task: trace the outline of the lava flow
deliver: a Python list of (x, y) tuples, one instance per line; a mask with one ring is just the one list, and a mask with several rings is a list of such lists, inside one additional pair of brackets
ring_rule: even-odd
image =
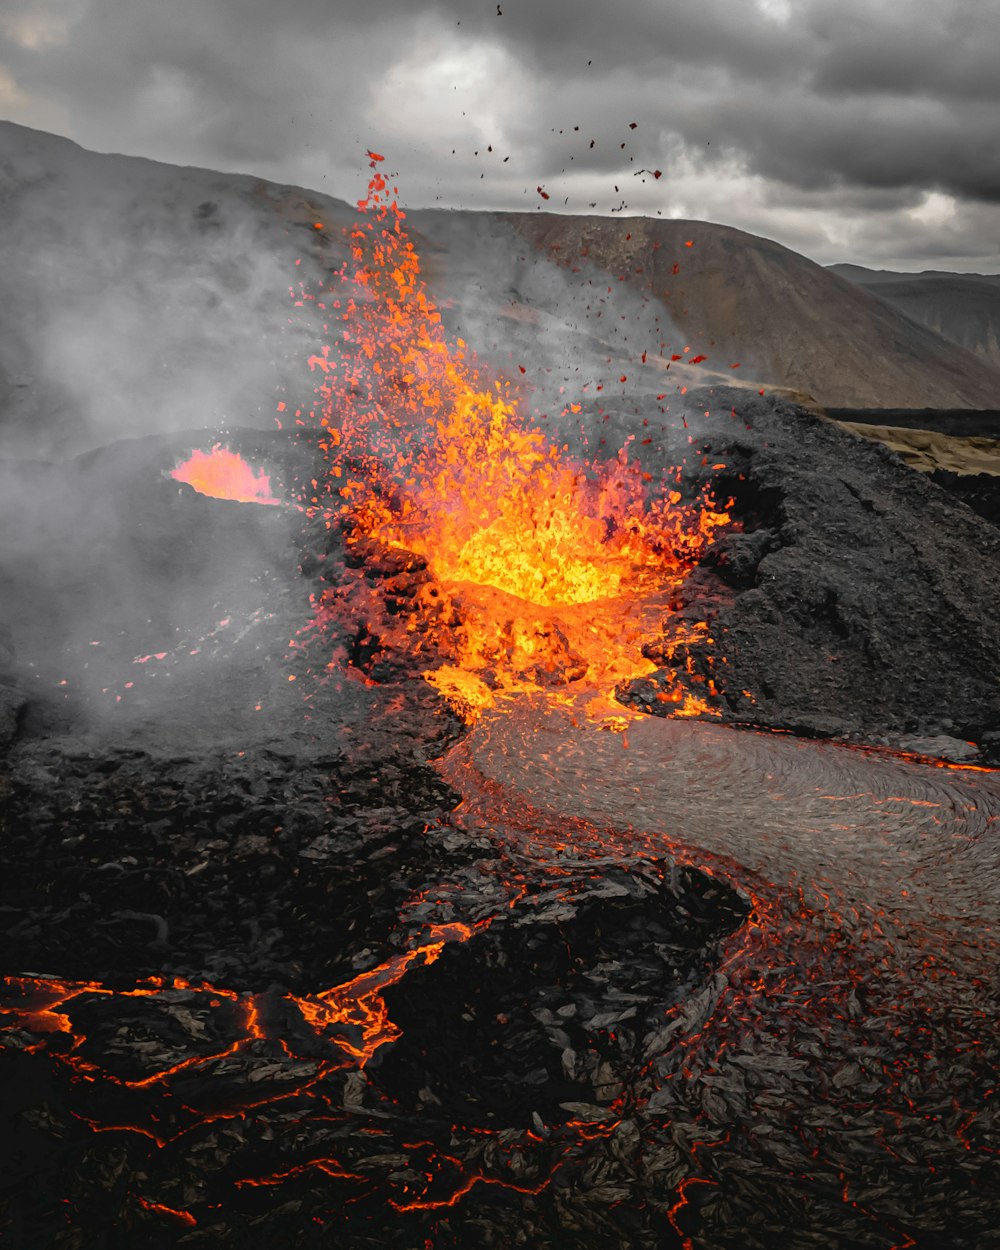
[[(817, 1220), (821, 1205), (843, 1203), (842, 1214), (824, 1216), (823, 1228), (840, 1227), (837, 1244), (893, 1248), (981, 1245), (971, 1230), (995, 1205), (1000, 1163), (996, 1134), (996, 968), (1000, 928), (995, 889), (1000, 792), (995, 770), (970, 771), (883, 754), (858, 765), (855, 751), (821, 743), (648, 717), (634, 727), (630, 752), (621, 758), (603, 735), (581, 732), (563, 712), (525, 700), (514, 715), (487, 717), (446, 761), (446, 775), (462, 789), (469, 819), (503, 810), (531, 831), (539, 857), (551, 840), (564, 847), (569, 823), (578, 854), (596, 836), (595, 853), (634, 857), (667, 853), (735, 886), (753, 902), (748, 922), (730, 940), (708, 985), (646, 1038), (648, 1065), (635, 1080), (634, 1095), (649, 1097), (646, 1149), (688, 1125), (691, 1167), (666, 1215), (685, 1247), (713, 1245), (708, 1228), (726, 1228), (731, 1208), (755, 1217), (756, 1178), (769, 1166), (784, 1175), (781, 1198)], [(689, 1211), (691, 1185), (708, 1185), (719, 1191)], [(958, 1186), (953, 1208), (939, 1201), (945, 1185)]]
[(217, 443), (207, 452), (196, 450), (172, 471), (171, 478), (190, 485), (201, 494), (215, 498), (269, 505), (280, 505), (281, 500), (272, 495), (269, 476), (261, 470), (256, 470), (237, 453)]
[[(731, 516), (706, 496), (684, 503), (673, 471), (656, 480), (622, 449), (612, 460), (588, 465), (574, 460), (519, 414), (511, 387), (503, 380), (488, 381), (461, 339), (449, 344), (439, 313), (422, 282), (417, 252), (403, 225), (404, 217), (377, 166), (383, 157), (370, 153), (373, 173), (351, 241), (352, 258), (337, 287), (315, 300), (335, 341), (311, 357), (310, 366), (321, 373), (318, 419), (330, 472), (310, 501), (359, 536), (422, 556), (454, 609), (455, 655), (426, 675), (465, 712), (475, 712), (501, 694), (581, 682), (591, 694), (656, 667), (639, 654), (639, 638), (661, 630), (669, 596)], [(661, 695), (683, 716), (710, 712), (709, 691), (694, 693), (687, 673)], [(337, 594), (326, 594), (317, 605), (318, 626), (341, 611)], [(708, 636), (705, 622), (675, 629), (674, 645)]]

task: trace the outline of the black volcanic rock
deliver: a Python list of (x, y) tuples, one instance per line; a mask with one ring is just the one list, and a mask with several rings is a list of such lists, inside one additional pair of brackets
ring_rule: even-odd
[(16, 733), (18, 722), (26, 704), (26, 698), (14, 688), (0, 684), (0, 757), (8, 749)]
[(954, 438), (1000, 438), (1000, 410), (995, 409), (875, 408), (841, 408), (826, 406), (824, 411), (831, 419), (842, 422), (934, 431)]
[(11, 629), (7, 626), (0, 623), (0, 759), (13, 741), (26, 700), (22, 693), (17, 689), (15, 681), (16, 662)]
[[(884, 447), (862, 440), (781, 399), (756, 397), (749, 401), (734, 392), (697, 396), (691, 403), (720, 412), (703, 433), (700, 448), (728, 466), (719, 483), (720, 495), (732, 491), (745, 532), (723, 537), (706, 560), (715, 577), (696, 573), (685, 588), (685, 613), (696, 618), (716, 577), (732, 592), (728, 601), (709, 603), (715, 646), (694, 645), (720, 686), (726, 719), (823, 734), (867, 736), (944, 735), (979, 741), (1000, 726), (1000, 695), (994, 677), (1000, 666), (1000, 533)], [(655, 700), (656, 683), (641, 679), (620, 696), (657, 712), (670, 707)]]
[(996, 526), (1000, 526), (1000, 477), (989, 473), (971, 474), (960, 474), (941, 469), (930, 475), (933, 481), (959, 499), (980, 516)]

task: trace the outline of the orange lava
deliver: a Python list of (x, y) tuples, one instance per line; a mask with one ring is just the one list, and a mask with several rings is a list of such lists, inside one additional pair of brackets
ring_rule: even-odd
[(256, 470), (238, 454), (216, 443), (208, 453), (196, 449), (190, 457), (172, 471), (171, 478), (189, 484), (200, 493), (215, 498), (269, 505), (279, 505), (281, 501), (272, 495), (269, 476), (261, 470)]
[[(312, 502), (345, 519), (356, 534), (424, 556), (436, 581), (454, 596), (462, 626), (457, 664), (429, 676), (465, 712), (491, 704), (497, 693), (530, 690), (582, 680), (593, 690), (655, 669), (638, 651), (642, 634), (661, 633), (663, 604), (656, 622), (641, 619), (643, 601), (678, 584), (730, 516), (708, 498), (686, 503), (670, 478), (657, 481), (623, 450), (608, 463), (577, 462), (520, 414), (509, 382), (487, 379), (460, 338), (450, 343), (420, 275), (419, 259), (375, 154), (370, 154), (373, 173), (358, 223), (350, 233), (352, 257), (337, 287), (315, 301), (330, 320), (324, 327), (333, 342), (311, 357), (309, 366), (320, 374), (318, 419), (330, 474)], [(689, 714), (711, 709), (680, 682), (668, 699)]]
[[(257, 999), (214, 985), (193, 983), (181, 978), (152, 977), (132, 990), (114, 990), (97, 981), (73, 981), (31, 976), (0, 977), (0, 986), (20, 1000), (0, 1007), (0, 1018), (5, 1025), (43, 1037), (61, 1033), (70, 1045), (56, 1052), (58, 1058), (78, 1074), (99, 1074), (123, 1088), (138, 1090), (162, 1084), (179, 1073), (222, 1061), (265, 1038)], [(75, 1027), (72, 1017), (74, 1006), (93, 997), (129, 997), (169, 1001), (171, 992), (186, 991), (218, 1006), (227, 1002), (238, 1008), (239, 1022), (237, 1035), (222, 1049), (189, 1057), (135, 1079), (117, 1078), (83, 1055), (87, 1036)], [(362, 1068), (380, 1047), (399, 1038), (399, 1030), (389, 1019), (381, 992), (400, 980), (412, 963), (433, 964), (449, 941), (465, 941), (492, 922), (490, 918), (471, 925), (455, 922), (429, 925), (424, 941), (345, 983), (311, 996), (287, 995), (287, 1000), (317, 1036), (330, 1044), (325, 1070), (357, 1066)], [(25, 1045), (30, 1052), (46, 1049), (46, 1039)], [(351, 1026), (346, 1035), (338, 1026)]]
[(140, 1197), (138, 1201), (140, 1206), (149, 1211), (172, 1218), (182, 1225), (192, 1227), (197, 1224), (197, 1220), (188, 1211), (171, 1207)]

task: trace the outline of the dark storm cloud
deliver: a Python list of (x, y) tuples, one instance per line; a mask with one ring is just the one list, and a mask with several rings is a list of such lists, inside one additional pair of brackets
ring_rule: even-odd
[(862, 188), (934, 187), (959, 196), (1000, 202), (1000, 133), (996, 128), (997, 105), (975, 100), (958, 106), (920, 96), (845, 97), (835, 108), (827, 100), (780, 85), (771, 90), (744, 86), (739, 98), (720, 101), (712, 112), (722, 142), (744, 153), (752, 170), (796, 187), (831, 187), (844, 183)]
[[(535, 5), (523, 26), (512, 20), (509, 36), (543, 76), (562, 70), (562, 98), (578, 96), (580, 107), (596, 119), (638, 110), (642, 122), (677, 134), (696, 152), (714, 145), (718, 153), (741, 152), (751, 171), (798, 186), (933, 187), (958, 195), (1000, 202), (1000, 80), (994, 54), (1000, 41), (1000, 10), (976, 0), (942, 5), (913, 0), (793, 3), (785, 25), (748, 3), (736, 19), (731, 2), (693, 6), (638, 5), (636, 23), (617, 20), (617, 6), (587, 6), (592, 20), (578, 23), (567, 5), (564, 25), (552, 20), (559, 6)], [(609, 155), (605, 142), (595, 164), (600, 168)], [(595, 60), (585, 73), (581, 66), (584, 51)]]
[(856, 4), (818, 11), (811, 28), (821, 45), (814, 59), (813, 85), (821, 93), (834, 95), (863, 92), (943, 95), (957, 100), (981, 98), (997, 100), (996, 50), (998, 23), (996, 6), (987, 3), (943, 4), (912, 3), (879, 11), (878, 6)]
[[(810, 253), (825, 259), (873, 212), (904, 254), (908, 234), (922, 247), (928, 222), (908, 216), (931, 194), (934, 220), (986, 230), (981, 239), (951, 240), (977, 254), (1000, 253), (1000, 228), (992, 216), (965, 211), (970, 204), (1000, 205), (1000, 89), (991, 59), (1000, 39), (1000, 11), (981, 0), (743, 0), (634, 0), (613, 5), (594, 0), (389, 0), (373, 4), (354, 0), (170, 0), (8, 0), (0, 27), (0, 110), (17, 120), (59, 129), (86, 144), (302, 182), (353, 198), (368, 145), (387, 147), (410, 202), (627, 211), (719, 217), (738, 225), (773, 220), (775, 237), (814, 240)], [(662, 181), (632, 176), (643, 169), (663, 171)]]

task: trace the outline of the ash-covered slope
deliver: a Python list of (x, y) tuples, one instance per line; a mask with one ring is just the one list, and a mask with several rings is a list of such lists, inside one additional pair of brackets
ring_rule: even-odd
[(225, 425), (272, 428), (279, 399), (313, 398), (306, 360), (319, 344), (318, 329), (294, 320), (290, 287), (340, 263), (345, 253), (341, 225), (351, 219), (346, 204), (249, 177), (176, 167), (132, 157), (97, 155), (58, 137), (0, 121), (0, 456), (68, 456), (122, 437)]
[[(762, 398), (724, 392), (693, 397), (714, 414), (697, 447), (728, 467), (719, 487), (733, 491), (745, 532), (724, 537), (709, 558), (728, 589), (720, 598), (706, 573), (695, 574), (684, 587), (685, 612), (697, 619), (710, 612), (716, 645), (715, 678), (723, 690), (727, 719), (807, 732), (899, 742), (908, 736), (944, 736), (977, 742), (995, 756), (1000, 740), (1000, 531), (879, 444), (867, 441), (775, 396)], [(640, 679), (624, 697), (662, 713), (655, 680)], [(695, 667), (713, 673), (704, 649), (695, 656)], [(655, 642), (646, 651), (656, 661)]]
[(851, 265), (831, 266), (831, 271), (849, 280), (943, 337), (974, 353), (994, 367), (1000, 366), (1000, 276), (932, 271), (914, 274), (873, 271)]
[(581, 253), (618, 278), (662, 301), (694, 351), (709, 355), (708, 365), (724, 368), (738, 360), (753, 378), (813, 395), (823, 405), (995, 408), (1000, 390), (1000, 371), (910, 320), (871, 295), (780, 244), (729, 227), (703, 222), (523, 215), (507, 215), (534, 245), (571, 263)]
[(838, 263), (826, 267), (831, 271), (859, 285), (880, 285), (915, 279), (923, 281), (947, 280), (960, 276), (992, 284), (1000, 285), (1000, 274), (962, 273), (943, 270), (923, 270), (918, 273), (888, 270), (875, 270), (858, 265), (847, 263)]

